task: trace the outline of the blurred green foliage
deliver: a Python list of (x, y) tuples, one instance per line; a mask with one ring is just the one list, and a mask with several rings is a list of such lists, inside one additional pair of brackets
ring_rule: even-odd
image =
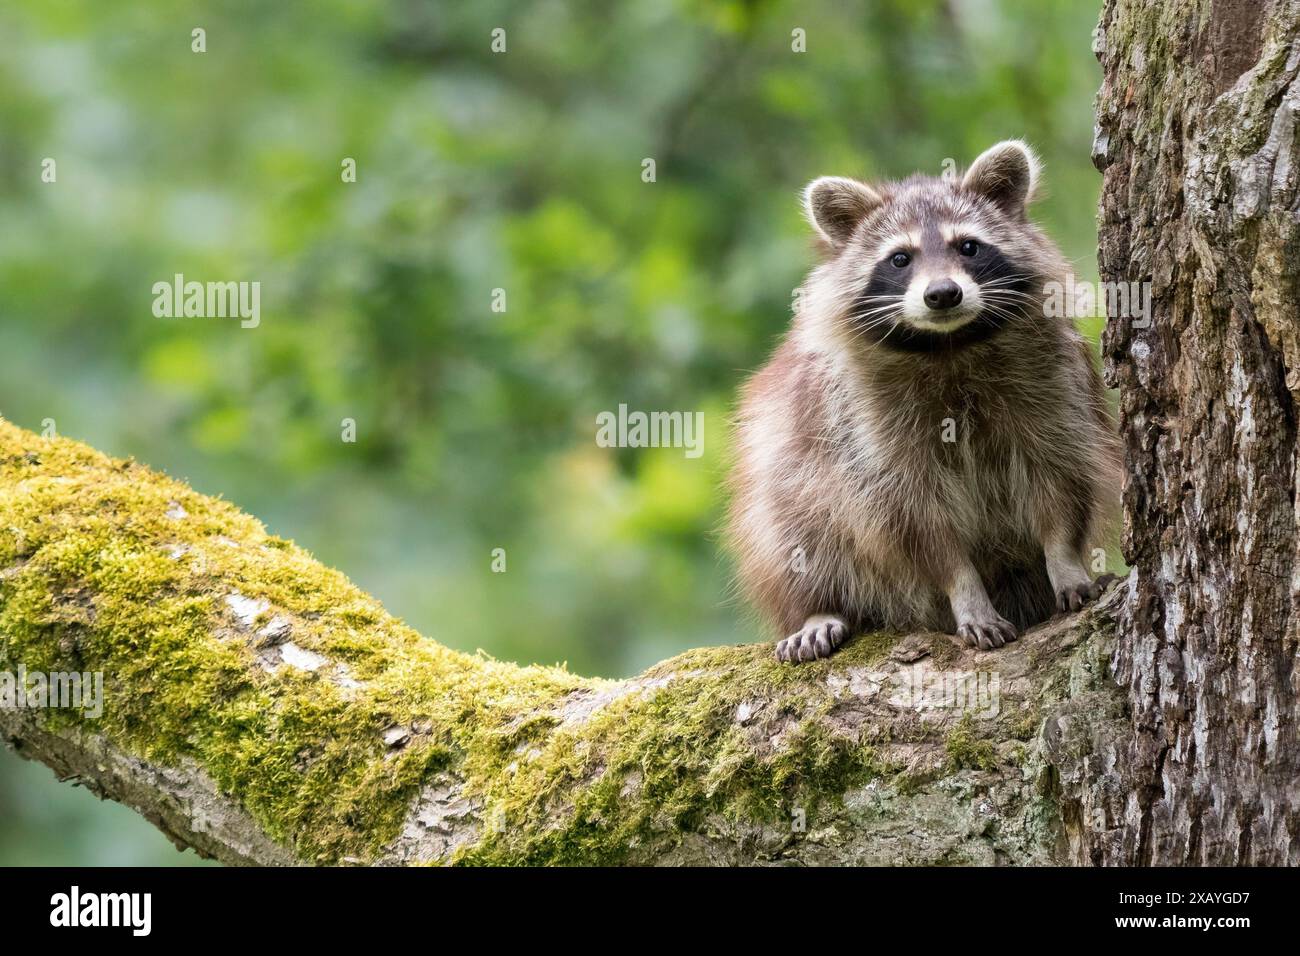
[[(0, 12), (0, 414), (33, 429), (45, 423), (117, 455), (131, 455), (233, 501), (342, 570), (427, 635), (451, 646), (527, 662), (566, 662), (581, 673), (626, 674), (688, 646), (754, 639), (717, 547), (728, 410), (736, 388), (788, 323), (792, 293), (812, 261), (797, 194), (817, 174), (887, 177), (965, 164), (993, 140), (1023, 135), (1043, 152), (1049, 191), (1036, 213), (1091, 279), (1099, 180), (1088, 159), (1098, 70), (1090, 50), (1097, 0), (939, 0), (444, 2), (329, 0), (301, 3), (20, 0)], [(122, 808), (102, 806), (7, 755), (0, 756), (0, 863), (182, 861), (162, 839)], [(705, 455), (597, 448), (594, 417), (622, 402), (634, 409), (705, 411)], [(188, 279), (261, 282), (261, 326), (242, 330), (236, 320), (155, 318), (150, 287), (179, 273)], [(491, 572), (492, 548), (506, 549), (507, 573)], [(341, 442), (342, 419), (356, 420), (357, 443)], [(506, 53), (489, 49), (495, 27), (506, 29)], [(57, 182), (41, 182), (43, 159), (57, 161)], [(206, 53), (191, 52), (193, 28), (206, 30)], [(806, 30), (806, 53), (792, 52), (793, 29)], [(340, 164), (352, 157), (358, 181), (343, 183)], [(655, 159), (656, 182), (642, 182), (642, 159)], [(505, 289), (506, 311), (492, 311), (493, 289)]]

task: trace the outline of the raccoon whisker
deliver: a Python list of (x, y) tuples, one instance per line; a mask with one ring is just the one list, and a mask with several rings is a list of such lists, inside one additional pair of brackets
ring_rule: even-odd
[[(984, 287), (993, 288), (1007, 286), (1022, 282), (1027, 279), (1031, 279), (1033, 277), (1027, 274), (1021, 275), (1002, 276), (991, 280), (986, 283), (981, 283)], [(977, 282), (987, 269), (982, 271), (976, 276)]]
[(983, 311), (994, 318), (999, 320), (999, 325), (1003, 322), (1015, 321), (1024, 317), (1022, 313), (1017, 313), (995, 303), (991, 303), (985, 302)]
[(1013, 320), (1020, 317), (1020, 316), (1006, 309), (993, 304), (985, 303), (983, 310), (984, 313), (991, 315), (997, 318), (1008, 320)]
[(869, 309), (866, 309), (848, 313), (846, 317), (850, 321), (866, 319), (875, 316), (898, 312), (901, 307), (898, 303)]
[[(887, 327), (886, 331), (880, 342), (884, 341), (897, 325), (901, 316), (901, 309), (897, 306), (892, 306), (886, 309), (879, 309), (853, 317), (853, 321), (850, 328), (855, 338), (868, 338), (868, 334), (883, 326)], [(873, 312), (883, 313), (869, 318)]]
[(995, 320), (995, 324), (1000, 328), (1006, 323), (1026, 319), (1031, 320), (1019, 322), (1021, 327), (1027, 329), (1038, 339), (1044, 339), (1049, 337), (1049, 331), (1040, 323), (1032, 321), (1032, 317), (1027, 315), (1023, 312), (1012, 312), (995, 303), (991, 304), (986, 302), (984, 311)]
[(1041, 301), (1043, 296), (1036, 294), (1015, 289), (984, 286), (981, 290), (990, 298), (1021, 299), (1035, 301)]
[[(869, 336), (871, 329), (860, 328), (853, 331), (854, 338), (869, 342), (876, 341)], [(897, 323), (889, 323), (879, 341), (883, 341), (896, 326)]]
[(899, 302), (890, 303), (873, 308), (862, 310), (854, 314), (871, 314), (877, 312), (897, 309), (901, 303), (901, 298)]
[(1034, 303), (1017, 301), (1009, 302), (986, 296), (984, 302), (986, 306), (997, 308), (1015, 315), (1028, 317), (1041, 314), (1041, 310), (1035, 307)]
[(872, 316), (868, 315), (855, 316), (852, 317), (854, 325), (864, 326), (869, 328), (896, 320), (900, 316), (896, 309), (891, 311)]
[(997, 281), (982, 284), (981, 288), (1004, 292), (1010, 294), (1035, 295), (1037, 293), (1018, 287), (1014, 284), (1010, 285), (1001, 284)]
[(1018, 315), (1023, 313), (1024, 309), (1024, 304), (1018, 302), (1002, 300), (995, 296), (985, 296), (983, 300), (983, 304), (985, 308), (1000, 311), (1010, 315)]
[(888, 335), (898, 324), (898, 318), (895, 316), (887, 316), (866, 324), (858, 324), (853, 330), (854, 337), (863, 338), (867, 338), (869, 333), (883, 326), (886, 326), (886, 332), (881, 341), (888, 337)]
[(871, 308), (860, 310), (865, 314), (869, 314), (873, 312), (896, 308), (900, 305), (903, 299), (902, 294), (897, 296), (891, 296), (888, 301), (882, 297), (873, 298), (872, 302), (877, 301), (885, 303)]
[(990, 288), (1011, 289), (1017, 291), (1027, 291), (1020, 287), (1024, 280), (1018, 277), (1000, 277), (981, 284), (984, 288)]
[[(1023, 279), (1032, 277), (1032, 274), (1028, 273), (1011, 273), (994, 281), (1003, 281)], [(982, 273), (988, 271), (992, 266), (991, 264), (985, 266), (985, 268), (981, 270)]]
[(870, 324), (875, 324), (883, 319), (888, 319), (897, 315), (899, 308), (898, 303), (849, 314), (848, 319), (855, 323), (860, 323), (874, 316), (881, 317), (873, 320)]
[(851, 328), (854, 335), (858, 337), (865, 337), (870, 333), (883, 327), (891, 327), (897, 324), (898, 318), (894, 316), (886, 316), (867, 322), (863, 322), (855, 323)]
[(880, 341), (882, 345), (887, 341), (888, 337), (898, 326), (899, 322), (893, 321), (882, 337)]
[(891, 313), (875, 317), (869, 320), (859, 322), (858, 326), (869, 329), (896, 322), (900, 316), (895, 313)]
[(986, 268), (978, 273), (976, 280), (989, 287), (1001, 287), (1021, 285), (1027, 283), (1035, 282), (1035, 277), (1028, 274), (1016, 274), (995, 276), (984, 282), (980, 280), (990, 271)]
[(981, 292), (985, 298), (1009, 302), (1013, 301), (1024, 302), (1043, 302), (1043, 296), (1011, 289), (982, 287)]
[(1022, 304), (1041, 303), (1043, 297), (1025, 293), (1007, 290), (986, 290), (983, 298), (995, 301), (1014, 302)]

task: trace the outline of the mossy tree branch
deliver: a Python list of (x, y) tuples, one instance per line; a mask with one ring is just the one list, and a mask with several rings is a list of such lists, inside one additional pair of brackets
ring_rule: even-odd
[[(522, 667), (448, 650), (401, 624), (345, 579), (227, 504), (132, 462), (115, 461), (71, 440), (44, 439), (0, 420), (0, 671), (103, 672), (105, 706), (97, 720), (64, 708), (0, 710), (0, 734), (15, 751), (142, 813), (180, 845), (231, 863), (736, 863), (774, 861), (830, 863), (1046, 862), (1056, 858), (1065, 827), (1055, 799), (1059, 780), (1070, 775), (1071, 741), (1119, 705), (1103, 680), (1114, 597), (1092, 612), (1046, 625), (996, 654), (971, 652), (946, 635), (860, 636), (834, 660), (795, 667), (772, 661), (768, 644), (695, 650), (625, 681), (586, 680), (554, 667)], [(965, 711), (944, 698), (974, 673), (983, 688)], [(1070, 703), (1089, 694), (1104, 702), (1079, 709)]]

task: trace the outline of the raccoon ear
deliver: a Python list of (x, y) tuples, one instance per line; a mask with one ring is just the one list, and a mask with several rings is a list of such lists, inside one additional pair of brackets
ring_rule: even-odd
[(867, 185), (855, 180), (839, 177), (821, 177), (811, 182), (804, 191), (804, 207), (807, 217), (819, 235), (834, 248), (839, 248), (848, 240), (859, 223), (884, 201), (882, 197)]
[(1023, 216), (1027, 205), (1032, 199), (1038, 180), (1041, 166), (1036, 156), (1027, 144), (1019, 140), (1007, 140), (990, 147), (977, 158), (966, 173), (962, 183), (963, 188), (984, 196), (1013, 216)]

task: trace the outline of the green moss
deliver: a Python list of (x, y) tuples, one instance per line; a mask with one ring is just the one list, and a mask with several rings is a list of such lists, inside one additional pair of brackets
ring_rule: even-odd
[(999, 762), (996, 750), (991, 742), (978, 736), (975, 732), (972, 716), (967, 712), (945, 738), (945, 747), (951, 769), (974, 769), (990, 771), (998, 768)]
[(644, 688), (619, 697), (577, 727), (556, 729), (511, 773), (484, 766), (473, 777), (489, 783), (485, 794), (505, 825), (459, 856), (466, 863), (618, 863), (631, 851), (667, 834), (696, 831), (715, 818), (726, 823), (787, 820), (801, 808), (811, 819), (824, 799), (890, 770), (882, 765), (872, 748), (847, 735), (836, 735), (823, 717), (836, 703), (824, 680), (831, 667), (859, 666), (878, 658), (882, 643), (872, 635), (854, 642), (835, 663), (821, 662), (794, 669), (773, 660), (770, 645), (695, 650), (659, 665), (643, 677)]
[[(893, 769), (882, 764), (874, 748), (822, 718), (838, 705), (828, 674), (876, 662), (896, 638), (866, 634), (830, 661), (792, 667), (774, 662), (769, 645), (702, 649), (661, 664), (630, 684), (581, 679), (557, 667), (519, 667), (447, 650), (404, 626), (339, 574), (225, 502), (204, 496), (134, 463), (115, 461), (67, 439), (43, 439), (0, 420), (0, 666), (104, 672), (105, 713), (88, 727), (126, 749), (165, 766), (192, 760), (247, 809), (269, 834), (308, 861), (372, 860), (397, 836), (415, 793), (436, 774), (453, 772), (492, 825), (457, 857), (465, 863), (612, 863), (652, 841), (721, 822), (786, 820), (796, 809), (814, 815), (821, 799)], [(284, 663), (278, 641), (320, 658), (314, 671)], [(81, 721), (74, 712), (49, 711), (48, 722)], [(383, 733), (396, 725), (407, 729), (401, 741), (386, 744)], [(230, 599), (252, 601), (241, 620)], [(288, 633), (257, 634), (279, 621)]]
[[(253, 518), (132, 463), (116, 462), (68, 440), (44, 440), (0, 421), (0, 661), (34, 670), (103, 671), (106, 710), (89, 728), (163, 765), (193, 759), (247, 808), (272, 836), (295, 847), (304, 858), (324, 861), (374, 854), (395, 835), (411, 798), (422, 782), (492, 736), (518, 708), (546, 706), (583, 682), (557, 668), (513, 668), (442, 649), (402, 625), (338, 573), (322, 567), (291, 543), (273, 538)], [(253, 634), (274, 613), (291, 623), (288, 641), (334, 663), (312, 673), (268, 659)], [(245, 627), (225, 603), (233, 592), (272, 608)], [(405, 747), (392, 751), (381, 736), (391, 725), (419, 726)], [(46, 719), (55, 724), (81, 720), (75, 712), (53, 710)], [(339, 665), (346, 667), (354, 688), (339, 680)]]
[(1027, 708), (1011, 725), (1009, 731), (1010, 738), (1020, 741), (1028, 741), (1037, 736), (1042, 723), (1042, 717), (1037, 708)]

